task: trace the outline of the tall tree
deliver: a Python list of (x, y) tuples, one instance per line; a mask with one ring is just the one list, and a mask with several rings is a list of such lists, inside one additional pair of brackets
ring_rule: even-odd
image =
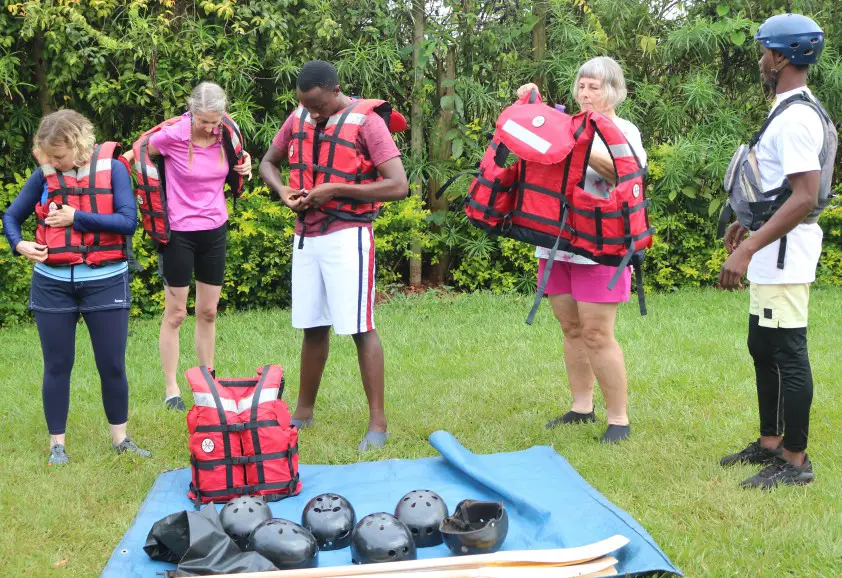
[[(435, 130), (430, 136), (430, 157), (433, 163), (444, 163), (449, 159), (452, 153), (452, 139), (447, 139), (448, 133), (452, 130), (453, 120), (453, 109), (449, 107), (441, 107)], [(437, 88), (437, 92), (439, 103), (444, 96), (452, 100), (455, 96), (455, 47), (450, 45), (447, 49), (443, 65), (439, 66)], [(446, 196), (436, 197), (437, 193), (442, 183), (441, 179), (431, 176), (428, 188), (428, 200), (431, 211), (435, 214), (442, 215), (448, 210), (449, 202)], [(431, 273), (432, 281), (438, 284), (445, 282), (450, 264), (451, 253), (445, 246), (441, 252), (433, 257), (434, 263)], [(430, 227), (434, 234), (440, 234), (442, 229), (440, 222), (437, 218)]]
[[(547, 47), (546, 30), (548, 6), (548, 0), (534, 0), (533, 12), (536, 21), (532, 31), (533, 53), (533, 58), (536, 63), (541, 63), (545, 57)], [(543, 75), (539, 72), (533, 77), (533, 82), (541, 88), (543, 88)]]
[[(425, 6), (424, 0), (412, 0), (412, 10), (413, 32), (412, 38), (413, 54), (413, 79), (411, 125), (411, 153), (416, 162), (424, 156), (425, 125), (423, 111), (424, 87), (424, 73), (422, 61), (422, 52), (425, 30)], [(422, 277), (421, 245), (417, 236), (413, 236), (410, 250), (411, 254), (409, 264), (409, 284), (415, 286), (421, 285)], [(421, 195), (423, 191), (423, 179), (419, 173), (414, 179), (412, 185), (417, 194)]]

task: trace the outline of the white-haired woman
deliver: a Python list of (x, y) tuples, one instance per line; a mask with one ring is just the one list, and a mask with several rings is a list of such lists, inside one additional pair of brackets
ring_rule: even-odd
[[(564, 338), (563, 353), (573, 400), (571, 411), (545, 424), (549, 429), (561, 424), (595, 422), (593, 395), (595, 378), (599, 383), (606, 403), (608, 427), (601, 438), (602, 443), (615, 443), (629, 438), (630, 430), (627, 408), (628, 386), (623, 352), (614, 335), (616, 315), (619, 303), (630, 300), (631, 274), (629, 268), (612, 291), (606, 288), (617, 268), (597, 264), (587, 258), (558, 250), (546, 290), (554, 314), (560, 323)], [(642, 164), (646, 165), (646, 155), (638, 128), (632, 123), (617, 116), (615, 110), (626, 98), (627, 90), (622, 69), (612, 58), (598, 57), (588, 61), (579, 68), (573, 87), (573, 96), (582, 111), (595, 111), (608, 116), (623, 133)], [(584, 190), (606, 198), (613, 187), (614, 169), (606, 144), (597, 136), (590, 155)], [(547, 248), (538, 248), (536, 255), (539, 259), (539, 279), (543, 273), (550, 252)], [(531, 83), (519, 88), (518, 95), (537, 87)]]
[(196, 291), (195, 304), (196, 319), (195, 348), (199, 363), (214, 371), (215, 329), (218, 303), (225, 275), (228, 216), (224, 192), (225, 182), (231, 172), (251, 177), (251, 159), (244, 151), (245, 159), (238, 164), (237, 158), (230, 158), (223, 145), (223, 117), (228, 105), (227, 95), (219, 85), (203, 81), (193, 91), (188, 100), (188, 110), (178, 122), (166, 126), (151, 136), (148, 148), (150, 157), (161, 155), (164, 160), (164, 184), (171, 235), (169, 242), (159, 248), (159, 267), (165, 286), (165, 311), (160, 331), (159, 348), (165, 380), (165, 404), (170, 409), (185, 409), (177, 380), (180, 328), (186, 316), (189, 288), (195, 272)]

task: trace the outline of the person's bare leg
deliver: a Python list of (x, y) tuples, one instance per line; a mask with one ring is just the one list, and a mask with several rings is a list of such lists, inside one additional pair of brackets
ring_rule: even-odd
[(297, 406), (292, 418), (304, 425), (312, 424), (315, 403), (324, 369), (329, 355), (330, 335), (330, 326), (305, 329), (302, 346), (298, 397)]
[(196, 303), (195, 310), (196, 314), (195, 347), (199, 364), (205, 366), (210, 370), (214, 369), (215, 333), (217, 314), (217, 309), (222, 287), (196, 281)]
[(159, 349), (166, 389), (165, 394), (167, 398), (180, 395), (177, 377), (179, 354), (179, 336), (180, 328), (187, 314), (186, 304), (189, 291), (189, 287), (173, 287), (165, 286), (165, 309), (159, 336)]
[(580, 414), (589, 414), (594, 411), (593, 396), (593, 391), (595, 376), (591, 365), (583, 335), (583, 327), (579, 316), (577, 303), (570, 294), (548, 296), (554, 314), (560, 324), (564, 338), (563, 343), (564, 360), (573, 399), (572, 410)]
[(384, 397), (385, 385), (384, 353), (377, 331), (374, 330), (358, 334), (353, 336), (357, 349), (362, 382), (369, 406), (369, 431), (384, 432), (388, 429), (385, 414), (385, 401)]
[(614, 335), (615, 322), (618, 303), (592, 303), (578, 302), (579, 316), (582, 322), (582, 333), (590, 364), (602, 390), (607, 405), (607, 421), (610, 425), (627, 426), (629, 422), (627, 410), (628, 384), (623, 352)]

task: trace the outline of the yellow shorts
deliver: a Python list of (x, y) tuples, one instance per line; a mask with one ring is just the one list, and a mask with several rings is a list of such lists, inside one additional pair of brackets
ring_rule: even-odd
[(759, 316), (759, 326), (770, 328), (800, 328), (807, 327), (810, 284), (785, 284), (777, 285), (752, 283), (750, 287), (750, 314)]

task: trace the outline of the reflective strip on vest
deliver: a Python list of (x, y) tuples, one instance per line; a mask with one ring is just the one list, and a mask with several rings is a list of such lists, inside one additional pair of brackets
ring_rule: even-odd
[(543, 154), (549, 150), (551, 143), (538, 135), (510, 119), (503, 124), (502, 130), (528, 145), (532, 148)]
[[(253, 400), (253, 394), (242, 399), (238, 404), (235, 400), (220, 397), (222, 409), (226, 412), (239, 414), (248, 411), (252, 408)], [(216, 408), (216, 404), (211, 392), (194, 392), (194, 404), (201, 407)], [(258, 401), (258, 405), (266, 402), (275, 401), (278, 397), (279, 387), (262, 389)]]
[[(353, 112), (348, 114), (344, 121), (344, 124), (358, 125), (361, 126), (366, 122), (367, 116), (366, 114), (357, 113), (353, 113)], [(327, 127), (335, 126), (338, 122), (343, 113), (339, 113), (330, 117), (327, 123)]]
[(627, 144), (618, 144), (608, 146), (611, 154), (614, 158), (623, 157), (632, 157), (633, 155), (631, 147)]
[(230, 129), (229, 131), (232, 147), (236, 152), (241, 146), (240, 141), (236, 130)]
[[(306, 110), (303, 108), (304, 107), (299, 105), (296, 110), (295, 113), (295, 117), (300, 119), (302, 115), (302, 113)], [(315, 125), (315, 124), (314, 120), (313, 122), (310, 116), (309, 111), (307, 111), (307, 115), (304, 120), (307, 124)]]
[[(161, 180), (157, 168), (157, 167), (154, 163), (152, 164), (146, 164), (146, 172), (147, 178), (157, 180)], [(143, 168), (143, 164), (140, 160), (135, 163), (135, 169), (138, 173), (142, 173)]]
[[(90, 162), (82, 167), (61, 173), (65, 178), (74, 179), (78, 181), (88, 177), (90, 173)], [(100, 158), (97, 162), (96, 170), (99, 172), (111, 170), (111, 158)], [(41, 166), (44, 176), (53, 175), (57, 172), (53, 166), (48, 164)]]

